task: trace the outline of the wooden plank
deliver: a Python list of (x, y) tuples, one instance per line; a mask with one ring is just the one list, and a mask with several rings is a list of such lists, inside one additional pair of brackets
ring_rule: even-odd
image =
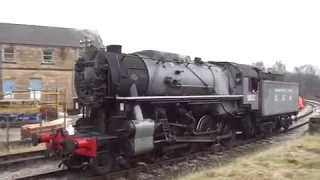
[[(39, 134), (40, 132), (43, 133), (51, 132), (52, 129), (56, 129), (63, 128), (64, 126), (64, 118), (60, 118), (58, 119), (53, 121), (47, 122), (42, 123), (41, 127), (40, 128), (40, 123), (34, 124), (30, 124), (22, 126), (21, 125), (20, 134), (22, 139), (30, 138), (33, 133)], [(73, 119), (70, 118), (65, 118), (67, 124), (69, 124), (67, 123)]]
[(315, 115), (317, 116), (310, 117), (309, 121), (313, 123), (320, 123), (320, 115)]
[(319, 133), (320, 133), (320, 116), (318, 115), (316, 116), (310, 117), (309, 120), (309, 130), (310, 134)]

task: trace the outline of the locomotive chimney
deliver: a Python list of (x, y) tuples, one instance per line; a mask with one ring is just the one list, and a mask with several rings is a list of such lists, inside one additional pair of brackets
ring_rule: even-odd
[(107, 52), (112, 52), (120, 54), (122, 53), (122, 46), (120, 45), (110, 45), (105, 48), (107, 48)]
[(194, 61), (201, 61), (201, 58), (199, 57), (195, 57)]
[(203, 64), (204, 63), (200, 57), (195, 57), (194, 62), (198, 64)]

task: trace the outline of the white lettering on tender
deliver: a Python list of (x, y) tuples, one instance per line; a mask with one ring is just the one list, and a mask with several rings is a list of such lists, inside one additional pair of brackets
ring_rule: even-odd
[(120, 111), (124, 111), (124, 103), (120, 103)]
[(291, 89), (281, 89), (277, 88), (273, 90), (276, 92), (293, 92), (293, 90)]
[(255, 101), (255, 95), (247, 95), (247, 101)]

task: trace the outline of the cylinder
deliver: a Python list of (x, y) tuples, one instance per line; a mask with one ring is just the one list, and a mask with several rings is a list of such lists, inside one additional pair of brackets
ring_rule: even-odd
[(71, 153), (78, 149), (85, 148), (89, 148), (90, 143), (86, 140), (88, 139), (80, 138), (75, 139), (67, 138), (63, 140), (62, 143), (65, 152)]
[(77, 145), (78, 150), (80, 148), (87, 148), (89, 144), (87, 140), (85, 139), (76, 139)]

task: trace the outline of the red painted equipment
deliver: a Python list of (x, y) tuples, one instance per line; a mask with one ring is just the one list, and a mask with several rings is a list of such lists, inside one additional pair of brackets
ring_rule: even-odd
[(64, 152), (74, 153), (75, 154), (83, 156), (92, 157), (96, 157), (97, 153), (97, 144), (96, 139), (91, 137), (91, 138), (80, 137), (72, 136), (69, 137), (64, 139), (62, 143), (65, 149), (64, 148)]
[(31, 142), (33, 146), (36, 146), (41, 143), (46, 143), (46, 147), (48, 151), (52, 151), (55, 154), (59, 154), (63, 151), (63, 147), (61, 144), (61, 143), (64, 138), (64, 137), (68, 136), (68, 133), (61, 128), (60, 129), (54, 130), (51, 132), (43, 133), (39, 135), (35, 134), (32, 134), (31, 138)]
[(32, 143), (35, 147), (36, 146), (40, 143), (46, 143), (46, 147), (48, 151), (53, 151), (54, 154), (58, 154), (59, 155), (63, 154), (65, 155), (69, 154), (73, 154), (90, 157), (95, 157), (97, 152), (97, 146), (96, 139), (93, 137), (81, 137), (73, 135), (68, 135), (67, 131), (65, 131), (61, 128), (62, 129), (59, 129), (54, 132), (47, 133), (43, 133), (39, 135), (35, 134), (32, 135)]

